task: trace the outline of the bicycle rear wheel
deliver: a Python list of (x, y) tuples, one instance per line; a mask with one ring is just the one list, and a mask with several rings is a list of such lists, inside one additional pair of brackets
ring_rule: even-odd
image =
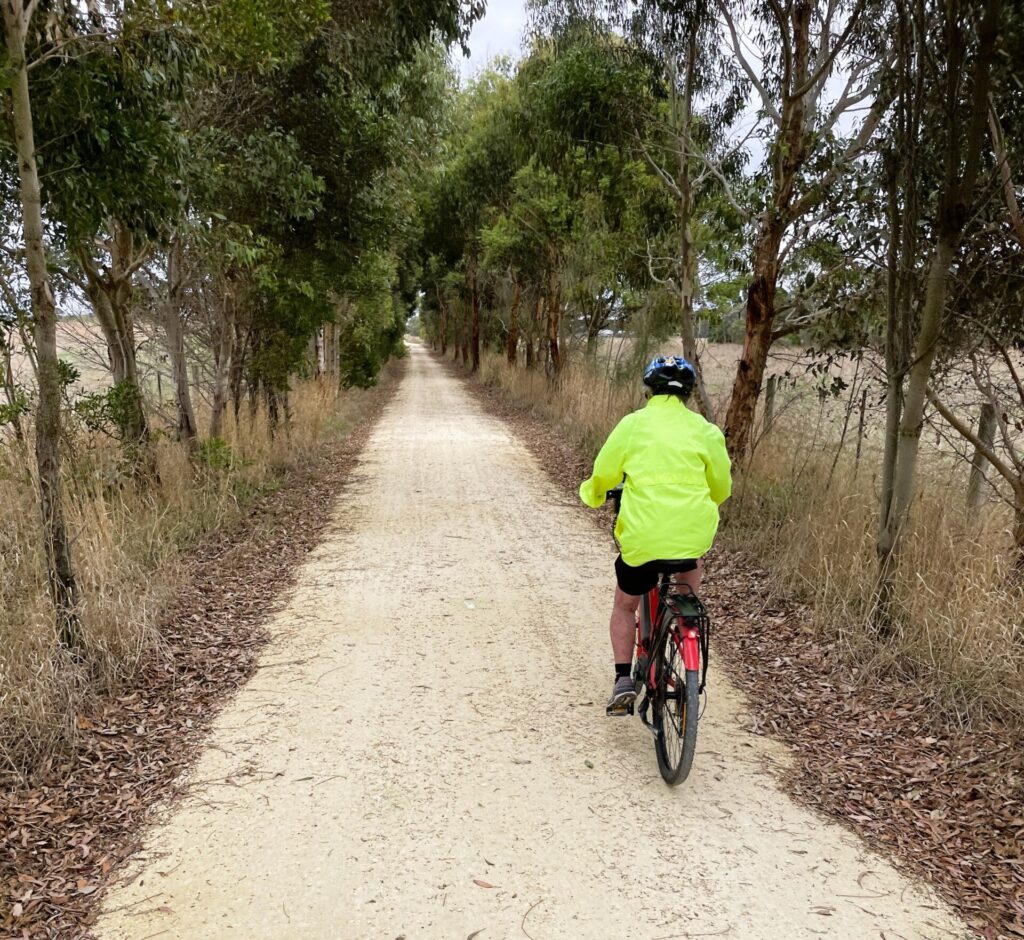
[(683, 782), (690, 773), (695, 753), (699, 712), (699, 670), (685, 670), (680, 653), (671, 635), (667, 635), (659, 653), (657, 693), (654, 697), (652, 723), (656, 732), (655, 747), (659, 769), (664, 780), (673, 786)]

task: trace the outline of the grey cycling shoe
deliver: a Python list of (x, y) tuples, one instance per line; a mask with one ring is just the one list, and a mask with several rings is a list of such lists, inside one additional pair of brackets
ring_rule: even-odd
[(636, 698), (636, 693), (633, 680), (627, 676), (621, 676), (616, 679), (611, 696), (606, 707), (607, 715), (623, 715), (630, 714)]

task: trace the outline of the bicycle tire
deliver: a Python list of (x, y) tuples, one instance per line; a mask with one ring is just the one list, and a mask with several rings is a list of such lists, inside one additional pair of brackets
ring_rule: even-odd
[[(666, 636), (659, 653), (658, 686), (653, 705), (652, 724), (656, 733), (655, 749), (659, 770), (665, 782), (674, 787), (685, 781), (691, 770), (696, 748), (699, 711), (699, 670), (684, 670), (678, 649), (670, 636)], [(673, 702), (679, 703), (674, 709)]]

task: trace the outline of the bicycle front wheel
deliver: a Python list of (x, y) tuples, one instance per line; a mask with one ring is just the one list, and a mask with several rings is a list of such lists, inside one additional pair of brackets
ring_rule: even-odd
[(658, 687), (654, 702), (653, 725), (656, 732), (655, 747), (659, 769), (664, 780), (670, 785), (677, 785), (685, 780), (690, 772), (695, 754), (699, 712), (699, 671), (686, 669), (672, 636), (667, 636), (659, 656)]

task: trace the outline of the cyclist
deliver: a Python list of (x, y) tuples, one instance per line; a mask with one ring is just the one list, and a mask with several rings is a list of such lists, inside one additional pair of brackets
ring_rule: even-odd
[(610, 633), (616, 677), (608, 706), (619, 715), (636, 699), (631, 673), (636, 615), (640, 598), (658, 584), (660, 562), (691, 560), (691, 565), (680, 565), (676, 580), (699, 591), (701, 574), (700, 558), (711, 548), (719, 523), (719, 507), (731, 494), (730, 462), (721, 430), (685, 405), (695, 386), (695, 370), (682, 356), (657, 356), (646, 367), (643, 378), (649, 400), (645, 407), (624, 417), (613, 430), (596, 458), (593, 475), (580, 486), (580, 498), (592, 509), (603, 505), (607, 492), (625, 481), (615, 533), (621, 552), (615, 563), (617, 585), (610, 623)]

